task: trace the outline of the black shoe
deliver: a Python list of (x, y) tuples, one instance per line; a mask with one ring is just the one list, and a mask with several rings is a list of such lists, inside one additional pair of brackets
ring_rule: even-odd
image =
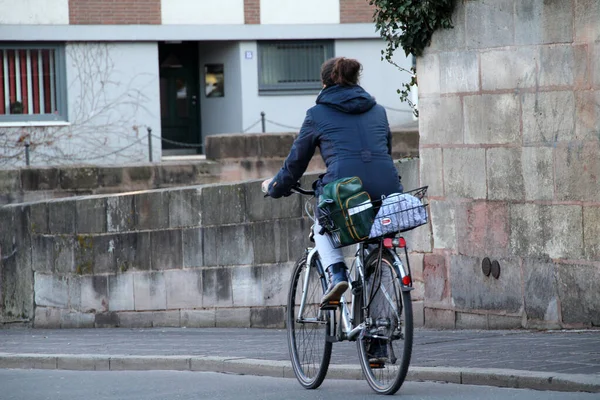
[(333, 264), (327, 268), (327, 271), (329, 284), (327, 289), (321, 300), (321, 306), (327, 305), (329, 303), (334, 302), (339, 302), (343, 294), (347, 289), (349, 285), (348, 282), (347, 270), (345, 265), (343, 262)]
[(382, 339), (371, 339), (370, 343), (367, 350), (367, 354), (370, 363), (384, 363), (388, 361), (388, 356), (387, 341)]

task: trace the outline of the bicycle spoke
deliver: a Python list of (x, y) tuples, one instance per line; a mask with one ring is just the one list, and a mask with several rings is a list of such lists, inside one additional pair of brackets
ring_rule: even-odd
[(323, 293), (322, 284), (315, 268), (310, 270), (302, 315), (297, 314), (302, 300), (303, 290), (305, 286), (306, 272), (305, 260), (300, 260), (295, 269), (288, 307), (288, 335), (294, 371), (300, 383), (307, 388), (315, 388), (320, 385), (326, 373), (331, 351), (331, 343), (326, 342), (327, 323), (325, 319), (321, 324), (319, 305), (320, 299)]
[[(365, 338), (358, 341), (359, 352), (364, 373), (369, 384), (376, 392), (384, 394), (391, 394), (396, 392), (405, 378), (410, 360), (412, 345), (412, 309), (410, 305), (410, 295), (401, 291), (397, 271), (393, 266), (393, 260), (389, 254), (379, 259), (379, 254), (375, 253), (370, 256), (366, 264), (371, 273), (366, 282), (368, 293), (368, 306), (366, 311), (371, 322), (365, 333)], [(410, 331), (407, 336), (403, 331), (409, 325)], [(375, 362), (370, 362), (371, 357)], [(402, 303), (406, 300), (407, 304)]]

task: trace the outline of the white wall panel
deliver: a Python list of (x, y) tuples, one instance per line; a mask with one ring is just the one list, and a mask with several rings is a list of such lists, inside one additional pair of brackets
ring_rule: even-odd
[(336, 24), (340, 22), (340, 0), (261, 0), (261, 24)]
[[(243, 117), (243, 130), (247, 129), (261, 119), (261, 112), (265, 112), (268, 120), (298, 128), (302, 125), (306, 114), (306, 110), (314, 105), (317, 95), (285, 95), (259, 96), (258, 88), (257, 42), (241, 42), (240, 46)], [(298, 129), (286, 128), (267, 123), (266, 132), (297, 132)], [(261, 123), (248, 130), (249, 133), (257, 133), (261, 131)]]
[[(380, 39), (370, 40), (335, 40), (335, 57), (341, 56), (356, 59), (364, 66), (360, 81), (361, 86), (376, 98), (377, 102), (387, 108), (386, 109), (389, 122), (392, 127), (405, 124), (413, 120), (412, 112), (408, 104), (400, 101), (396, 90), (402, 88), (402, 83), (410, 81), (411, 77), (408, 73), (401, 71), (386, 61), (381, 59), (381, 50), (385, 48), (385, 42)], [(408, 70), (412, 64), (412, 59), (406, 57), (401, 50), (395, 53), (394, 61), (400, 66)]]
[[(77, 43), (66, 45), (66, 68), (68, 83), (68, 106), (70, 127), (65, 129), (73, 134), (70, 138), (65, 134), (61, 135), (63, 142), (56, 140), (65, 154), (75, 154), (77, 159), (88, 157), (90, 162), (101, 164), (112, 164), (148, 161), (148, 145), (146, 139), (146, 127), (150, 127), (154, 135), (160, 137), (161, 133), (158, 49), (157, 43), (125, 42), (121, 43)], [(161, 150), (161, 143), (159, 139), (153, 138), (153, 160), (160, 160)], [(112, 151), (119, 151), (106, 158), (95, 158)]]
[[(407, 104), (400, 102), (396, 89), (401, 88), (401, 83), (410, 80), (410, 75), (404, 73), (385, 61), (381, 61), (381, 50), (386, 44), (380, 39), (373, 40), (335, 40), (335, 56), (343, 56), (358, 59), (363, 65), (363, 72), (360, 84), (370, 93), (374, 96), (379, 103), (387, 108), (388, 119), (392, 127), (402, 125), (413, 121), (412, 112)], [(307, 95), (283, 95), (259, 96), (258, 91), (258, 77), (257, 46), (256, 42), (241, 42), (240, 47), (243, 119), (242, 124), (244, 130), (260, 119), (260, 112), (264, 111), (268, 120), (296, 128), (300, 127), (306, 114), (306, 110), (314, 105), (318, 93)], [(412, 61), (399, 52), (395, 60), (400, 66), (409, 69)], [(287, 132), (298, 130), (274, 125), (268, 122), (266, 126), (268, 132)], [(262, 126), (258, 124), (247, 132), (252, 133), (260, 132)], [(251, 58), (246, 58), (246, 52), (250, 53)]]
[(162, 24), (187, 24), (192, 25), (197, 24), (201, 25), (210, 24), (244, 24), (244, 0), (164, 0), (161, 2)]
[(0, 0), (0, 24), (69, 24), (69, 13), (68, 0)]
[[(200, 42), (199, 47), (200, 101), (202, 136), (204, 138), (209, 135), (224, 133), (239, 133), (242, 129), (242, 87), (239, 42)], [(224, 97), (206, 97), (204, 82), (205, 78), (204, 68), (206, 64), (224, 64)]]

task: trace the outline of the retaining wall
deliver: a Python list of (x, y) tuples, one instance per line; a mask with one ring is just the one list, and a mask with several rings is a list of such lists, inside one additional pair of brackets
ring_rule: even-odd
[[(267, 134), (234, 134), (210, 136), (206, 138), (206, 160), (184, 161), (180, 160), (151, 164), (120, 165), (111, 167), (87, 165), (38, 168), (0, 169), (0, 205), (76, 196), (115, 193), (222, 182), (231, 182), (269, 177), (277, 173), (286, 157), (297, 134), (293, 133), (269, 133)], [(395, 159), (418, 157), (418, 132), (414, 126), (393, 130), (393, 155)], [(307, 171), (318, 171), (326, 168), (318, 155), (310, 163)]]
[[(260, 189), (260, 180), (241, 183), (207, 185), (108, 195), (86, 196), (33, 203), (0, 206), (2, 262), (0, 266), (0, 315), (5, 326), (30, 325), (37, 327), (134, 327), (167, 326), (208, 327), (213, 326), (264, 327), (283, 327), (289, 279), (294, 262), (308, 245), (309, 220), (303, 216), (303, 200), (299, 195), (281, 199), (265, 199)], [(417, 160), (409, 160), (398, 165), (407, 186), (415, 186), (418, 174)], [(416, 299), (422, 301), (422, 282), (416, 265), (415, 277), (418, 287)], [(307, 176), (304, 180), (306, 185), (315, 177)]]
[[(536, 0), (479, 0), (458, 2), (453, 18), (454, 29), (436, 32), (428, 49), (418, 61), (419, 84), (421, 180), (430, 184), (433, 243), (432, 251), (424, 256), (425, 294), (425, 319), (436, 326), (482, 328), (538, 327), (544, 328), (600, 326), (600, 90), (600, 2), (579, 0), (550, 1)], [(486, 259), (500, 263), (500, 279), (482, 273)]]
[(199, 162), (185, 162), (154, 164), (122, 165), (111, 167), (89, 165), (85, 166), (52, 167), (42, 168), (24, 168), (8, 170), (0, 170), (0, 205), (6, 204), (30, 202), (59, 198), (97, 194), (117, 193), (187, 185), (196, 185), (215, 182), (219, 180), (219, 166), (217, 162), (203, 160)]

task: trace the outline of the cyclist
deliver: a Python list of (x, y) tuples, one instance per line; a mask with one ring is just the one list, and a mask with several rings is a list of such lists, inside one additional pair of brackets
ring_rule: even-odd
[[(364, 190), (368, 192), (372, 200), (403, 190), (391, 156), (391, 133), (385, 109), (376, 103), (375, 99), (358, 84), (362, 66), (357, 60), (340, 57), (327, 60), (321, 67), (321, 77), (323, 88), (316, 100), (316, 105), (308, 110), (299, 134), (295, 141), (283, 166), (276, 176), (263, 182), (263, 189), (267, 190), (270, 197), (277, 198), (289, 195), (291, 189), (298, 181), (305, 171), (317, 147), (327, 167), (326, 173), (320, 176), (314, 188), (317, 198), (324, 185), (340, 178), (358, 176), (362, 181)], [(348, 277), (342, 249), (334, 248), (328, 237), (321, 233), (321, 227), (315, 217), (314, 233), (315, 243), (322, 263), (326, 268), (330, 283), (322, 299), (322, 304), (339, 300), (348, 287)]]

